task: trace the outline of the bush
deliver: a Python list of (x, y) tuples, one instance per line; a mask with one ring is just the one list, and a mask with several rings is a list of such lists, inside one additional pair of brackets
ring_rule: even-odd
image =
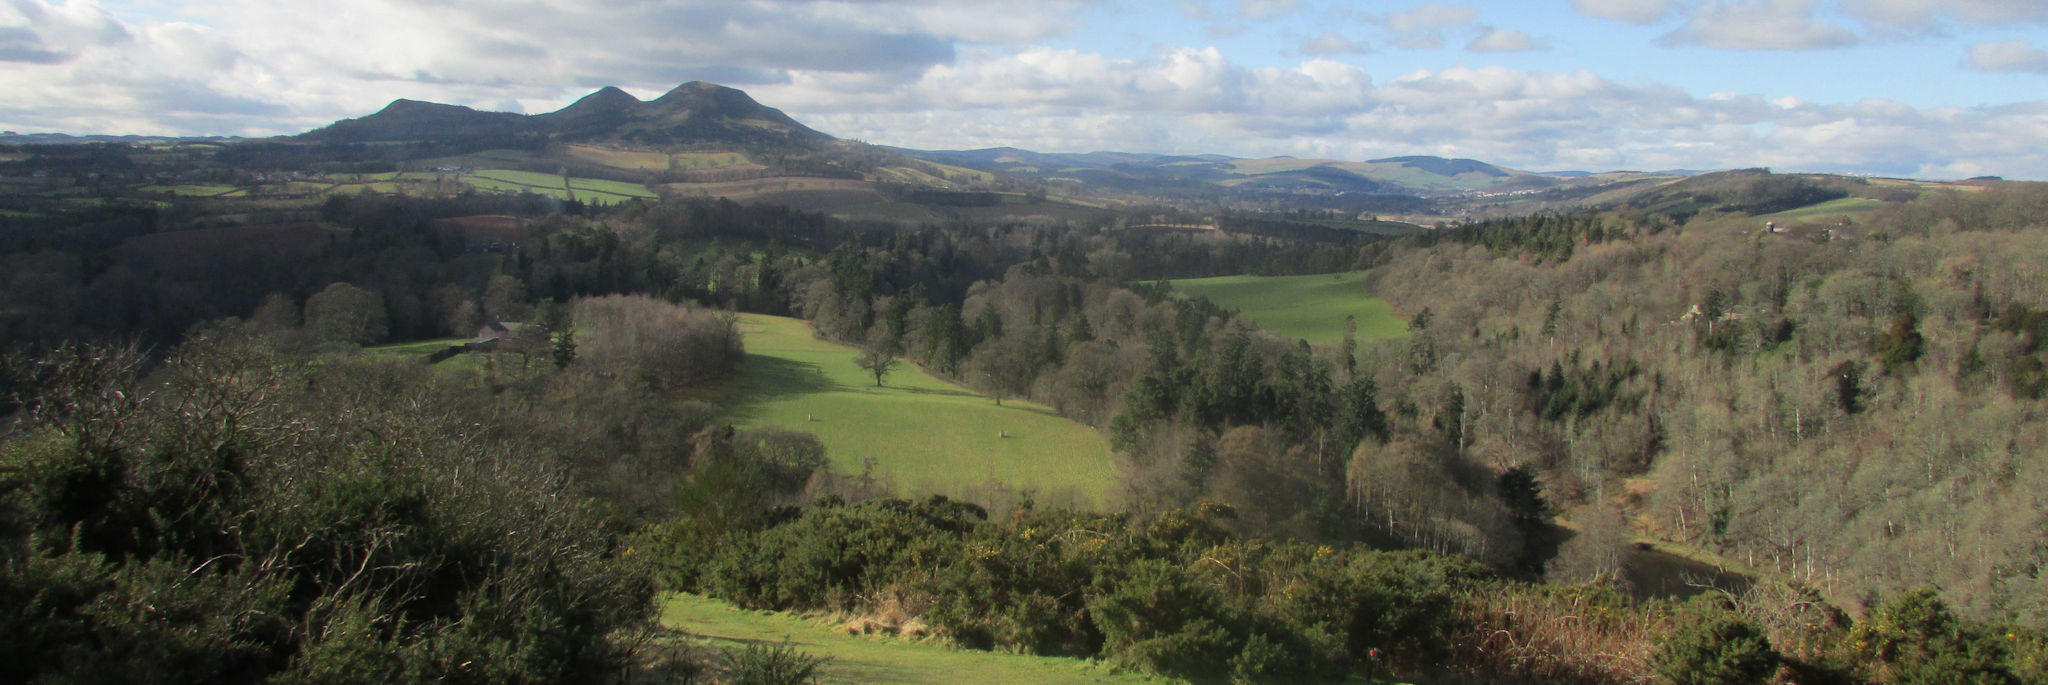
[(1089, 602), (1090, 617), (1105, 638), (1104, 653), (1109, 658), (1148, 673), (1185, 677), (1200, 677), (1229, 671), (1232, 657), (1240, 653), (1242, 640), (1231, 635), (1230, 624), (1235, 623), (1218, 593), (1172, 562), (1150, 559), (1135, 562), (1122, 582)]
[(841, 605), (854, 594), (876, 589), (909, 575), (912, 569), (935, 568), (958, 556), (960, 535), (987, 516), (976, 506), (935, 496), (917, 503), (899, 499), (877, 500), (848, 505), (813, 507), (795, 519), (731, 543), (706, 567), (702, 581), (706, 592), (749, 608), (781, 609)]
[(736, 648), (728, 648), (722, 652), (727, 685), (800, 685), (818, 682), (823, 667), (830, 659), (826, 657), (816, 657), (795, 648), (786, 642), (774, 645), (755, 643)]
[(1851, 634), (1857, 648), (1870, 658), (1882, 663), (1896, 685), (1930, 685), (1943, 684), (1998, 685), (2019, 682), (2003, 664), (2007, 655), (2003, 644), (1980, 625), (1955, 618), (1934, 588), (1922, 587), (1900, 594), (1853, 628)]
[(1780, 659), (1759, 627), (1713, 600), (1702, 599), (1677, 612), (1679, 626), (1653, 658), (1653, 667), (1658, 674), (1679, 685), (1727, 685), (1765, 682), (1773, 675)]
[(410, 363), (347, 358), (293, 368), (269, 356), (263, 344), (204, 330), (173, 356), (146, 394), (135, 392), (135, 366), (104, 361), (130, 356), (115, 350), (85, 350), (40, 361), (28, 419), (0, 451), (0, 607), (0, 681), (107, 682), (403, 681), (552, 682), (610, 671), (622, 661), (610, 635), (650, 619), (653, 590), (639, 570), (614, 558), (616, 540), (591, 502), (564, 494), (567, 478), (545, 449), (501, 435), (483, 399)]

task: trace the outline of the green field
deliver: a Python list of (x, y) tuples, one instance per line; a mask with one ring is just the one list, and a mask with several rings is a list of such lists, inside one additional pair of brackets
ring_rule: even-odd
[(137, 189), (146, 192), (154, 192), (169, 193), (182, 196), (205, 197), (219, 197), (233, 192), (237, 190), (234, 186), (186, 184), (188, 185), (153, 185), (143, 186)]
[(940, 685), (967, 682), (994, 685), (1010, 683), (1151, 683), (1176, 682), (1130, 673), (1118, 673), (1100, 662), (1069, 658), (1042, 657), (950, 648), (940, 644), (905, 639), (856, 636), (820, 623), (782, 613), (741, 610), (723, 601), (685, 594), (671, 596), (662, 608), (662, 625), (689, 634), (695, 641), (722, 648), (754, 643), (779, 643), (786, 640), (803, 652), (832, 659), (822, 667), (822, 683), (925, 683)]
[(1288, 339), (1306, 339), (1313, 344), (1330, 344), (1341, 341), (1346, 315), (1355, 316), (1358, 324), (1357, 338), (1360, 342), (1408, 336), (1406, 321), (1395, 315), (1385, 301), (1371, 297), (1361, 285), (1365, 271), (1338, 274), (1276, 277), (1236, 276), (1171, 281), (1172, 288), (1193, 296), (1205, 297), (1258, 323), (1260, 327)]
[(854, 364), (855, 349), (814, 339), (805, 321), (781, 317), (741, 315), (747, 357), (736, 379), (723, 388), (719, 401), (735, 424), (752, 427), (773, 426), (816, 433), (836, 471), (857, 475), (871, 458), (874, 474), (907, 495), (995, 493), (999, 487), (1034, 490), (1040, 502), (1093, 508), (1112, 505), (1122, 482), (1105, 439), (1089, 427), (1062, 418), (1043, 405), (1011, 400), (999, 406), (983, 396), (940, 380), (905, 362), (887, 379), (887, 387), (875, 388), (872, 378)]
[[(516, 170), (486, 169), (477, 171), (464, 178), (465, 182), (479, 189), (512, 192), (533, 192), (567, 200), (568, 194), (563, 188), (563, 178), (558, 175)], [(577, 193), (577, 199), (594, 204), (614, 204), (634, 198), (656, 198), (656, 194), (641, 185), (609, 180), (570, 177), (568, 186)]]
[(1812, 220), (1833, 217), (1845, 217), (1854, 218), (1864, 216), (1888, 205), (1885, 201), (1870, 198), (1846, 197), (1796, 209), (1757, 217), (1779, 221)]

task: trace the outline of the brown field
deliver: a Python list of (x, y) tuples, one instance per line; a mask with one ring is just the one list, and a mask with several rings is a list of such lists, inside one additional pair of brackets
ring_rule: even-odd
[(617, 150), (593, 146), (577, 145), (569, 145), (564, 148), (565, 153), (571, 158), (615, 168), (643, 170), (657, 170), (670, 168), (670, 156), (665, 153), (649, 151)]
[(872, 192), (872, 185), (865, 181), (815, 177), (778, 177), (739, 181), (696, 183), (672, 183), (659, 186), (659, 192), (665, 197), (718, 197), (737, 201), (758, 199), (769, 196), (799, 192), (824, 191), (863, 191)]

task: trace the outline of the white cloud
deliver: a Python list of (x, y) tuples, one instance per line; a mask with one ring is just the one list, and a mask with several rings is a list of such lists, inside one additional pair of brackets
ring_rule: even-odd
[(2017, 71), (2048, 75), (2048, 52), (2036, 47), (2024, 38), (2011, 40), (1979, 43), (1970, 46), (1966, 67), (1986, 71)]
[[(1253, 67), (1212, 46), (1165, 47), (1138, 59), (1039, 45), (1072, 28), (1071, 3), (759, 0), (751, 3), (603, 2), (596, 0), (360, 0), (347, 12), (313, 12), (264, 0), (215, 0), (158, 18), (116, 21), (91, 0), (3, 0), (0, 11), (0, 128), (28, 131), (194, 134), (295, 132), (374, 111), (396, 96), (534, 112), (555, 109), (601, 85), (618, 84), (646, 98), (692, 78), (730, 83), (828, 133), (888, 144), (933, 148), (1015, 146), (1051, 151), (1124, 150), (1264, 156), (1283, 153), (1358, 159), (1417, 153), (1472, 157), (1523, 168), (1707, 168), (1752, 166), (1906, 174), (1964, 170), (2048, 179), (2048, 102), (1992, 108), (1916, 109), (1896, 102), (1818, 103), (1777, 93), (1694, 96), (1669, 86), (1616, 82), (1587, 71), (1537, 72), (1498, 67), (1422, 69), (1388, 81), (1328, 56), (1358, 53), (1369, 46), (1339, 29), (1303, 41), (1298, 64)], [(1720, 47), (1810, 45), (1801, 33), (1828, 34), (1812, 2), (1708, 2), (1687, 18), (1696, 44)], [(1470, 49), (1513, 47), (1528, 36), (1481, 26), (1471, 6), (1430, 4), (1369, 19), (1397, 39), (1472, 39)], [(1972, 49), (1977, 68), (2021, 68), (2039, 49), (2026, 43)], [(1773, 38), (1730, 42), (1717, 25), (1759, 18), (1748, 30)], [(1230, 3), (1220, 13), (1268, 11)]]
[(1253, 20), (1262, 20), (1269, 19), (1290, 13), (1297, 9), (1298, 3), (1294, 0), (1238, 0), (1239, 13), (1244, 17)]
[(1412, 153), (1470, 157), (1521, 168), (1649, 169), (1769, 166), (1781, 169), (1943, 175), (1964, 167), (2016, 177), (2048, 177), (2048, 164), (2031, 151), (2048, 148), (2048, 101), (2033, 107), (1918, 109), (1885, 99), (1826, 105), (1792, 97), (1743, 94), (1697, 97), (1667, 86), (1624, 84), (1584, 71), (1549, 73), (1486, 66), (1420, 70), (1380, 83), (1355, 66), (1314, 58), (1289, 68), (1253, 68), (1235, 64), (1215, 49), (1176, 49), (1146, 59), (1121, 60), (1079, 51), (1034, 50), (1012, 56), (990, 51), (966, 51), (957, 65), (938, 68), (899, 92), (843, 88), (837, 79), (801, 77), (756, 93), (827, 132), (886, 144), (933, 148), (1012, 146), (1048, 151), (1126, 150), (1266, 156), (1288, 154), (1357, 160)]
[(1375, 22), (1384, 25), (1394, 36), (1391, 43), (1399, 47), (1419, 50), (1436, 49), (1443, 46), (1445, 30), (1472, 24), (1477, 18), (1477, 11), (1469, 6), (1426, 3), (1407, 10), (1383, 14), (1373, 18)]
[(87, 49), (122, 44), (132, 38), (124, 27), (94, 4), (79, 2), (52, 3), (47, 0), (13, 0), (0, 7), (0, 62), (17, 62), (51, 64), (69, 61)]
[(1873, 25), (1912, 29), (1933, 29), (1943, 17), (1974, 24), (1995, 24), (2013, 22), (2048, 23), (2048, 3), (2040, 0), (1842, 0), (1842, 11)]
[(1476, 52), (1492, 53), (1533, 51), (1541, 48), (1536, 40), (1527, 34), (1519, 31), (1495, 28), (1491, 28), (1468, 43), (1466, 49)]
[(1300, 49), (1303, 54), (1311, 56), (1322, 56), (1342, 54), (1364, 54), (1372, 51), (1370, 45), (1363, 41), (1355, 41), (1330, 31), (1326, 31), (1302, 44)]
[(1845, 47), (1857, 43), (1857, 37), (1846, 29), (1820, 20), (1815, 16), (1816, 0), (1710, 0), (1696, 10), (1684, 25), (1659, 39), (1665, 45), (1693, 45), (1732, 50), (1807, 50)]
[(1674, 0), (1572, 0), (1572, 6), (1581, 13), (1634, 24), (1650, 24), (1662, 19), (1673, 10)]

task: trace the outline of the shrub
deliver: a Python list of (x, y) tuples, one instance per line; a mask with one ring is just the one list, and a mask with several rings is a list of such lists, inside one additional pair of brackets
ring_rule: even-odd
[(1653, 666), (1658, 674), (1679, 685), (1727, 685), (1765, 682), (1775, 671), (1780, 659), (1759, 627), (1713, 600), (1698, 600), (1678, 612), (1679, 627), (1653, 656)]
[(823, 667), (830, 658), (814, 656), (797, 649), (786, 641), (775, 645), (755, 643), (722, 651), (727, 685), (800, 685), (818, 682)]
[(1164, 560), (1148, 559), (1134, 563), (1123, 582), (1089, 602), (1090, 617), (1104, 636), (1104, 655), (1144, 672), (1185, 677), (1197, 677), (1227, 672), (1232, 656), (1241, 652), (1241, 641), (1232, 635), (1228, 625), (1235, 622), (1215, 589), (1199, 582), (1181, 566)]
[(1934, 588), (1923, 587), (1905, 592), (1891, 600), (1850, 631), (1856, 647), (1868, 657), (1882, 663), (1896, 685), (1933, 685), (1940, 684), (1997, 685), (2019, 682), (2002, 663), (2007, 656), (2003, 644), (1980, 625), (1955, 618)]

